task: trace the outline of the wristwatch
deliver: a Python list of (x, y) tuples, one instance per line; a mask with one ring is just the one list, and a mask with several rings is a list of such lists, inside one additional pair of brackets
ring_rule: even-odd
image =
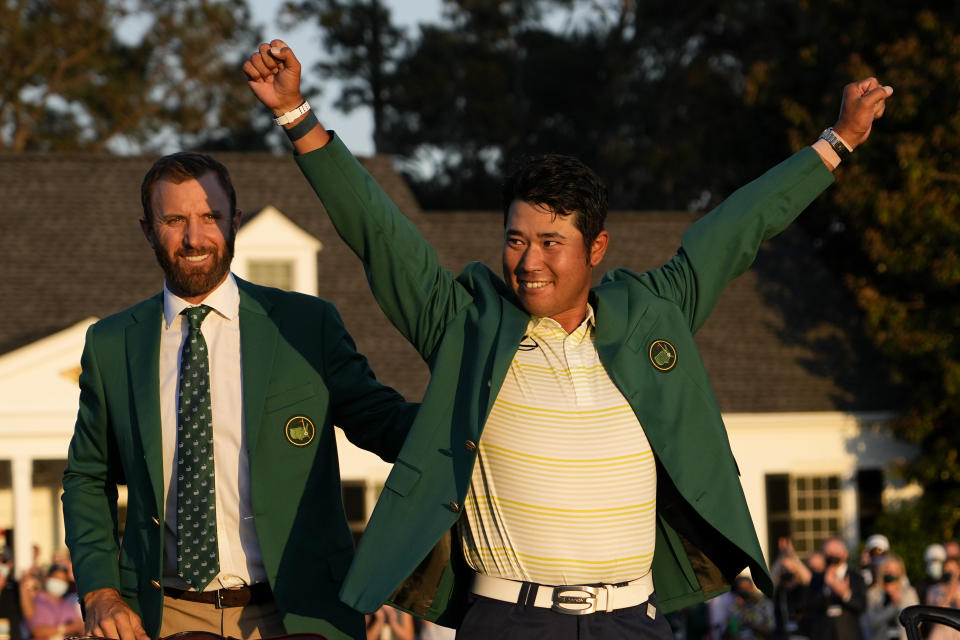
[(826, 141), (837, 154), (841, 161), (847, 158), (850, 154), (852, 150), (848, 148), (844, 141), (835, 133), (833, 128), (829, 127), (821, 133), (820, 138)]

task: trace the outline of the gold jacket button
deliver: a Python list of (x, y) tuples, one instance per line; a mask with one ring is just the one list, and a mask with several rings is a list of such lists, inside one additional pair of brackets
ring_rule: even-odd
[(459, 512), (460, 508), (460, 506), (458, 502), (454, 501), (450, 501), (449, 505), (452, 511), (457, 512)]
[(153, 523), (158, 526), (160, 525), (160, 521), (158, 517), (157, 516), (153, 516), (152, 519)]
[(474, 451), (477, 449), (477, 445), (474, 441), (467, 439), (464, 444), (465, 448), (469, 451)]
[(150, 584), (157, 589), (161, 589), (161, 585), (159, 581), (155, 580), (151, 580)]

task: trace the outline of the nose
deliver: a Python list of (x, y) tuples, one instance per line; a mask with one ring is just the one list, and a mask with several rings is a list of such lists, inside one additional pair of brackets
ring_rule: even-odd
[(521, 256), (516, 269), (520, 272), (534, 272), (539, 270), (542, 265), (542, 257), (538, 248), (529, 244), (526, 248)]
[(192, 217), (192, 216), (187, 219), (185, 231), (183, 237), (183, 244), (187, 247), (195, 247), (199, 243), (202, 236), (201, 221), (200, 217)]

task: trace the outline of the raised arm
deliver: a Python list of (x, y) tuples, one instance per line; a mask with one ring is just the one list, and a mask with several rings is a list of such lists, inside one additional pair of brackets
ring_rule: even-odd
[(283, 120), (290, 119), (284, 126), (297, 154), (297, 162), (320, 199), (339, 234), (364, 263), (372, 292), (387, 317), (426, 359), (430, 358), (448, 324), (471, 300), (471, 295), (439, 262), (433, 248), (338, 139), (324, 129), (311, 110), (305, 114), (295, 115), (304, 101), (300, 89), (300, 62), (282, 40), (262, 44), (243, 66), (250, 88), (260, 101)]
[[(680, 251), (667, 265), (644, 276), (648, 285), (663, 297), (673, 300), (684, 310), (692, 330), (697, 331), (706, 320), (727, 283), (745, 271), (753, 262), (762, 243), (782, 231), (834, 180), (832, 172), (846, 154), (868, 139), (873, 122), (883, 114), (886, 100), (893, 92), (891, 87), (880, 85), (874, 77), (845, 86), (840, 114), (836, 124), (808, 148), (802, 150), (735, 192), (685, 232)], [(614, 277), (630, 277), (628, 272), (618, 272)]]

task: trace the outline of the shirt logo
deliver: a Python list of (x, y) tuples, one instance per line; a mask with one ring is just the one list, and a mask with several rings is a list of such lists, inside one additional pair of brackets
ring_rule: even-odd
[(288, 441), (295, 446), (300, 447), (306, 446), (312, 442), (316, 434), (316, 429), (314, 424), (307, 416), (294, 416), (288, 420), (285, 426), (285, 434)]
[(652, 365), (659, 371), (666, 372), (674, 368), (677, 362), (678, 357), (676, 348), (668, 341), (661, 339), (657, 339), (650, 344), (649, 351), (649, 358)]

